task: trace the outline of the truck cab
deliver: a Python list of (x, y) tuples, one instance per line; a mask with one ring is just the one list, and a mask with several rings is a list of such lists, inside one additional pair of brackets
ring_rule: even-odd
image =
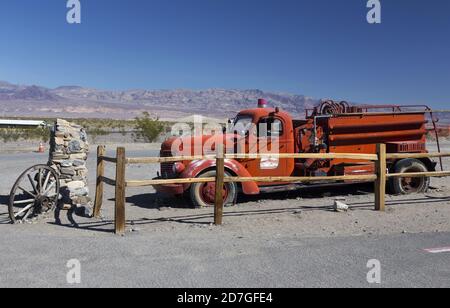
[[(293, 120), (290, 114), (275, 108), (259, 107), (261, 108), (241, 111), (234, 120), (232, 126), (227, 130), (231, 134), (235, 134), (239, 135), (241, 139), (235, 145), (233, 153), (240, 154), (282, 154), (295, 153), (295, 141)], [(266, 159), (258, 159), (238, 160), (252, 176), (264, 177), (267, 176), (291, 176), (294, 172), (295, 166), (294, 159), (284, 159), (268, 158)]]

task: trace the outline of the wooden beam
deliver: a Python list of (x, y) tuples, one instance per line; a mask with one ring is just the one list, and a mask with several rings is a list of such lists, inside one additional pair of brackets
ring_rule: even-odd
[(205, 183), (210, 183), (215, 182), (215, 178), (213, 177), (209, 177), (211, 178), (184, 178), (178, 179), (156, 180), (131, 180), (126, 182), (126, 186), (129, 187), (142, 187), (158, 185), (179, 184), (184, 184)]
[(450, 176), (450, 172), (424, 172), (420, 173), (399, 173), (387, 174), (387, 177), (390, 178), (409, 178), (428, 177), (446, 177)]
[(211, 156), (205, 155), (207, 156), (190, 156), (168, 157), (151, 157), (131, 158), (127, 158), (126, 162), (128, 163), (126, 164), (151, 164), (162, 163), (177, 162), (184, 161), (205, 160), (214, 160), (216, 159), (216, 155), (209, 155)]
[(339, 159), (362, 160), (375, 161), (379, 158), (374, 154), (364, 154), (342, 153), (300, 153), (288, 154), (282, 153), (284, 154), (230, 154), (226, 155), (226, 159), (249, 159), (254, 158), (258, 159), (263, 158), (268, 158), (290, 159), (288, 158), (297, 159), (324, 159), (322, 160)]
[(116, 179), (115, 204), (115, 233), (122, 236), (125, 232), (126, 227), (125, 212), (125, 195), (126, 185), (125, 177), (126, 167), (125, 158), (126, 160), (125, 148), (121, 147), (117, 149)]
[(271, 183), (275, 182), (288, 183), (296, 183), (294, 182), (303, 183), (328, 181), (332, 182), (333, 181), (373, 181), (376, 179), (376, 175), (350, 175), (346, 176), (330, 176), (296, 177), (243, 177), (227, 177), (224, 179), (225, 183), (232, 182), (241, 182), (239, 183), (248, 182), (260, 182)]
[(103, 201), (104, 185), (104, 183), (102, 179), (104, 176), (104, 162), (102, 158), (101, 157), (105, 154), (106, 150), (105, 146), (98, 146), (97, 151), (97, 159), (96, 182), (96, 190), (94, 208), (93, 213), (93, 217), (95, 218), (99, 218), (101, 213), (101, 209)]
[[(226, 154), (225, 159), (259, 159), (264, 158), (295, 159), (323, 159), (325, 160), (334, 159), (365, 160), (370, 161), (377, 161), (377, 155), (373, 154), (363, 154), (341, 153), (304, 153), (300, 154)], [(217, 155), (207, 155), (205, 156), (190, 156), (168, 157), (129, 158), (126, 160), (127, 164), (150, 164), (175, 162), (201, 160), (215, 160)]]
[[(298, 182), (298, 183), (305, 182), (338, 181), (367, 181), (371, 182), (376, 180), (377, 176), (375, 175), (350, 175), (346, 176), (328, 176), (306, 177), (224, 177), (224, 183), (235, 182), (264, 182), (268, 183), (277, 182), (287, 183)], [(156, 185), (179, 184), (208, 183), (215, 182), (215, 178), (211, 177), (209, 178), (186, 178), (178, 179), (156, 180), (133, 180), (125, 182), (127, 187), (143, 187)]]
[(341, 159), (364, 160), (375, 161), (379, 158), (374, 154), (369, 154), (337, 153), (298, 153), (288, 154), (284, 153), (280, 154), (267, 154), (261, 153), (259, 154), (228, 154), (224, 156), (228, 159), (250, 159), (271, 158), (290, 159), (288, 158), (299, 159), (322, 159), (326, 160), (333, 159)]
[(385, 211), (386, 182), (387, 178), (386, 175), (387, 170), (386, 153), (386, 144), (378, 144), (377, 147), (378, 160), (376, 164), (376, 168), (377, 178), (375, 182), (375, 211)]
[(105, 156), (102, 156), (100, 157), (103, 161), (113, 163), (117, 163), (117, 159), (115, 158), (113, 158)]
[(102, 177), (101, 179), (103, 183), (108, 184), (106, 185), (114, 186), (116, 185), (116, 181), (112, 179), (106, 177)]
[(216, 225), (222, 225), (223, 219), (223, 209), (224, 205), (223, 194), (224, 178), (225, 174), (224, 163), (224, 148), (223, 144), (218, 144), (217, 148), (216, 171), (215, 200), (214, 223)]

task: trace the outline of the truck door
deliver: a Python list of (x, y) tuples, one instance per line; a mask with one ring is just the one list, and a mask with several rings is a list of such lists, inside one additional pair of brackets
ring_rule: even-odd
[[(288, 138), (285, 138), (286, 130), (286, 126), (281, 118), (275, 117), (271, 117), (263, 118), (259, 121), (257, 129), (257, 142), (258, 152), (262, 154), (265, 153), (275, 154), (280, 153), (286, 153), (287, 149), (289, 148), (286, 143)], [(286, 159), (270, 158), (262, 158), (264, 159), (259, 159), (249, 162), (249, 170), (253, 176), (290, 176), (290, 170), (288, 173)]]

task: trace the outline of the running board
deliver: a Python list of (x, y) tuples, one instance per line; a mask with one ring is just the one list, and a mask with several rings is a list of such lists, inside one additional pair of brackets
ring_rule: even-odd
[(304, 184), (299, 184), (299, 183), (284, 185), (270, 186), (260, 187), (260, 193), (273, 193), (282, 192), (295, 191), (300, 189), (309, 188), (323, 188), (327, 187), (346, 186), (357, 184), (361, 184), (365, 182), (349, 183), (336, 182), (332, 183), (328, 182), (326, 183)]
[(288, 185), (284, 185), (270, 186), (260, 187), (260, 192), (263, 193), (269, 193), (284, 192), (298, 190), (307, 186), (300, 184), (290, 184)]

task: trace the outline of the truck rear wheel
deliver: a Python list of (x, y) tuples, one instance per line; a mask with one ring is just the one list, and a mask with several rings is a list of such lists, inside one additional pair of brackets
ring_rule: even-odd
[[(390, 189), (393, 194), (400, 195), (404, 195), (416, 193), (422, 193), (427, 191), (430, 185), (430, 177), (421, 177), (419, 178), (391, 178), (389, 183)], [(426, 165), (422, 162), (418, 160), (414, 159), (405, 159), (396, 163), (394, 167), (394, 173), (407, 173), (428, 172)]]
[[(190, 192), (190, 198), (191, 202), (194, 207), (210, 207), (214, 206), (215, 202), (215, 183), (196, 183), (191, 185)], [(237, 198), (237, 193), (238, 191), (236, 183), (225, 183), (223, 188), (224, 204), (230, 206), (235, 205)], [(199, 178), (215, 177), (217, 172), (213, 171), (209, 171), (200, 175)], [(229, 173), (225, 172), (225, 177), (230, 177), (231, 175)]]

